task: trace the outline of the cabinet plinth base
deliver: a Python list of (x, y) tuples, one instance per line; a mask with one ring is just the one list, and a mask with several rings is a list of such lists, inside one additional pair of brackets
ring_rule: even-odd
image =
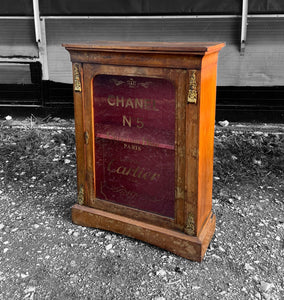
[(89, 207), (76, 204), (72, 207), (72, 222), (78, 225), (102, 229), (125, 235), (126, 236), (137, 239), (167, 250), (179, 256), (181, 256), (191, 260), (201, 262), (214, 233), (215, 229), (216, 218), (214, 214), (211, 214), (207, 220), (198, 236), (190, 236), (184, 233), (161, 227), (125, 217)]

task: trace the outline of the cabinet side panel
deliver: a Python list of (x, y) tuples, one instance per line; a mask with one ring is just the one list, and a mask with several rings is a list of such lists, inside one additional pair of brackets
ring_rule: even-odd
[[(188, 84), (187, 92), (186, 119), (186, 157), (185, 180), (186, 199), (184, 209), (184, 218), (185, 222), (184, 226), (184, 230), (187, 234), (197, 236), (197, 230), (196, 223), (198, 216), (197, 217), (198, 199), (198, 156), (199, 134), (199, 114), (200, 90), (200, 71), (196, 70), (189, 70), (189, 76), (187, 80)], [(189, 91), (193, 91), (193, 102), (189, 102)]]
[(92, 206), (92, 202), (95, 197), (96, 193), (95, 184), (94, 185), (95, 180), (94, 163), (95, 159), (94, 138), (95, 134), (94, 131), (93, 114), (94, 116), (93, 107), (93, 91), (92, 87), (93, 83), (93, 79), (96, 74), (97, 67), (93, 68), (90, 64), (84, 64), (83, 71), (84, 69), (84, 131), (84, 139), (86, 156), (85, 161), (85, 201), (86, 201), (85, 205)]
[(199, 118), (199, 142), (198, 185), (198, 193), (197, 222), (197, 235), (202, 228), (212, 209), (212, 195), (213, 173), (214, 137), (215, 112), (216, 92), (217, 63), (218, 52), (210, 55), (205, 56), (202, 61), (201, 80), (201, 90)]

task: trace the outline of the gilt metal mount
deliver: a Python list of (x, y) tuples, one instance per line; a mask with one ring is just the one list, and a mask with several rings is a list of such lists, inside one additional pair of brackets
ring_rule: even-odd
[(80, 92), (82, 91), (81, 84), (80, 66), (79, 64), (74, 64), (73, 68), (74, 84), (74, 91), (76, 92)]
[(185, 229), (185, 233), (187, 233), (187, 234), (192, 236), (193, 234), (194, 236), (195, 230), (195, 226), (194, 217), (192, 213), (190, 213), (189, 212), (188, 217)]
[(191, 103), (196, 104), (197, 102), (197, 96), (198, 98), (197, 89), (196, 74), (196, 70), (193, 70), (192, 73), (190, 80), (188, 96), (187, 101), (187, 103)]
[(83, 185), (81, 185), (78, 193), (78, 203), (79, 205), (83, 205), (84, 203), (84, 189)]

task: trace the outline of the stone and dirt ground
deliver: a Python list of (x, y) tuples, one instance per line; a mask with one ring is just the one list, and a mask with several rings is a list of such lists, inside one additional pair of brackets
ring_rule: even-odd
[(142, 242), (101, 230), (77, 226), (71, 223), (70, 209), (76, 200), (76, 169), (73, 121), (56, 118), (41, 120), (32, 117), (23, 121), (4, 120), (0, 124), (0, 300), (21, 299), (150, 299), (159, 300), (182, 299), (284, 299), (284, 126), (235, 125), (224, 127), (216, 126), (215, 141), (213, 208), (217, 218), (216, 231), (202, 264), (193, 262)]

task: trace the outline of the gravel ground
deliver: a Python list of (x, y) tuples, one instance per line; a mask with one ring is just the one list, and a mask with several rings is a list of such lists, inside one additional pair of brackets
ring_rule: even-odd
[(217, 127), (215, 137), (213, 208), (217, 218), (216, 231), (205, 257), (202, 263), (192, 262), (151, 245), (106, 231), (72, 225), (70, 211), (76, 200), (76, 169), (73, 122), (54, 118), (47, 123), (36, 125), (36, 120), (5, 122), (0, 123), (0, 299), (153, 299), (157, 300), (174, 299), (284, 299), (284, 180), (284, 130), (282, 126), (268, 127), (256, 125)]

